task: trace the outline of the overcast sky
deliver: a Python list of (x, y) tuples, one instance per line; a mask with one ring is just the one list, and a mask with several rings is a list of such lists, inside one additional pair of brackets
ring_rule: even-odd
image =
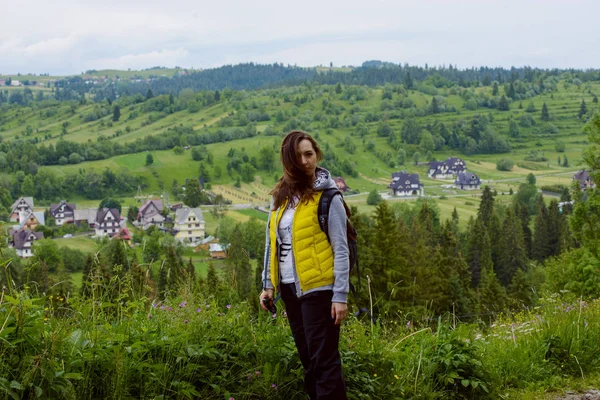
[(273, 0), (159, 0), (21, 0), (12, 7), (3, 7), (0, 16), (0, 74), (23, 73), (78, 74), (89, 69), (141, 69), (153, 66), (207, 68), (244, 62), (295, 64), (301, 66), (330, 65), (359, 65), (364, 61), (373, 59), (415, 65), (456, 65), (460, 68), (475, 66), (531, 66), (547, 68), (600, 68), (600, 32), (597, 21), (600, 11), (600, 0), (412, 0), (334, 0), (277, 1)]

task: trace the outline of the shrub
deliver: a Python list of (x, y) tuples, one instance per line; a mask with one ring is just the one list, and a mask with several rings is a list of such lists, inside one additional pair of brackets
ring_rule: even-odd
[(506, 158), (501, 158), (503, 159), (498, 160), (496, 164), (496, 169), (500, 171), (511, 171), (514, 166), (514, 161), (510, 159)]

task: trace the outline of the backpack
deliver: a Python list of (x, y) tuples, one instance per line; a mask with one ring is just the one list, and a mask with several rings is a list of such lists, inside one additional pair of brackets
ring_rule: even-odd
[[(324, 189), (318, 205), (318, 219), (321, 230), (327, 235), (328, 242), (330, 239), (328, 233), (328, 219), (331, 202), (335, 195), (340, 195), (346, 212), (347, 240), (349, 251), (349, 262), (350, 272), (356, 269), (358, 277), (358, 282), (360, 287), (360, 272), (358, 262), (357, 232), (350, 220), (351, 212), (345, 201), (344, 201), (342, 193), (336, 188)], [(350, 281), (350, 288), (356, 298), (356, 292), (354, 287)]]

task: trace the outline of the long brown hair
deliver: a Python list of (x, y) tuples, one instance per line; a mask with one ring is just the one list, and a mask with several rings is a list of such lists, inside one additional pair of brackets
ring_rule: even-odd
[(294, 195), (298, 195), (301, 200), (308, 201), (314, 192), (312, 178), (307, 175), (300, 162), (298, 148), (301, 141), (306, 139), (310, 141), (314, 150), (318, 162), (322, 160), (323, 154), (316, 142), (309, 134), (303, 131), (295, 130), (288, 133), (282, 141), (280, 152), (280, 160), (283, 167), (284, 173), (276, 186), (271, 192), (274, 199), (273, 210), (279, 208), (286, 200), (290, 201)]

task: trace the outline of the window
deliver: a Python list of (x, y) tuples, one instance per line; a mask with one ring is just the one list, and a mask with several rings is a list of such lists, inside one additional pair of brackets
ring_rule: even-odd
[(199, 227), (201, 225), (199, 224), (195, 224), (195, 227)]
[(188, 234), (191, 235), (192, 233), (192, 231), (188, 231)]
[(104, 229), (104, 233), (107, 233), (107, 231), (108, 230)]
[(188, 224), (188, 228), (191, 228), (192, 226), (192, 224)]

